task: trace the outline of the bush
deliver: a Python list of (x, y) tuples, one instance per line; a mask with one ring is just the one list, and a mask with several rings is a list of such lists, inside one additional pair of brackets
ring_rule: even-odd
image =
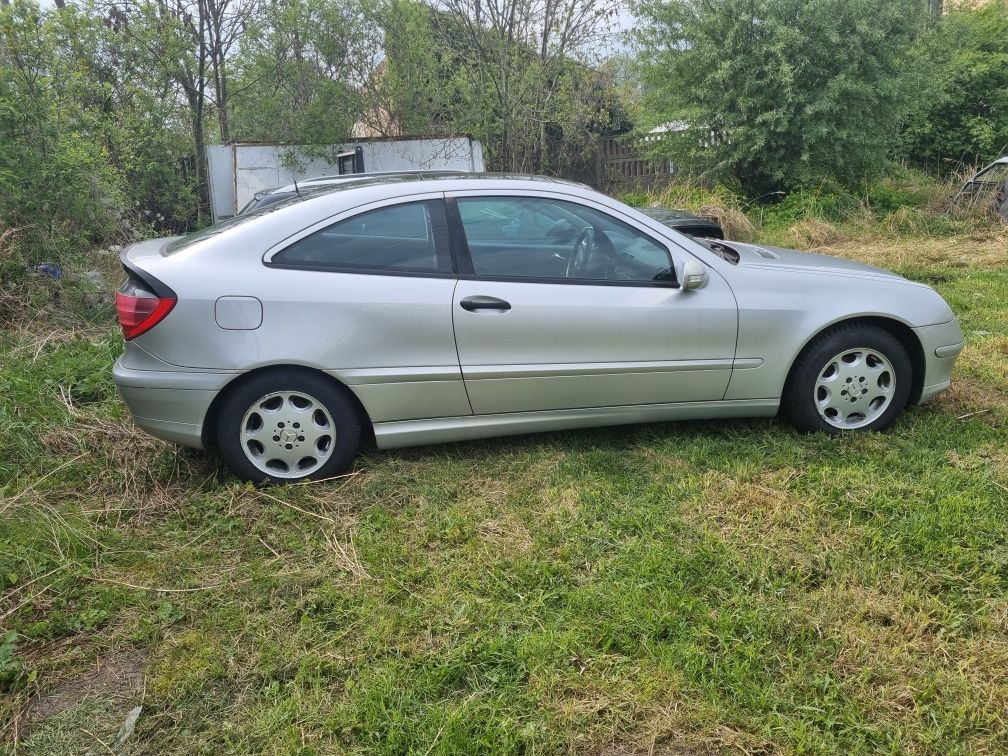
[(919, 2), (908, 0), (718, 0), (702, 3), (638, 0), (637, 11), (642, 20), (640, 65), (646, 104), (652, 124), (667, 126), (662, 140), (654, 140), (656, 152), (685, 166), (734, 178), (749, 196), (818, 185), (827, 180), (853, 187), (886, 169), (888, 155), (899, 142), (899, 126), (912, 101), (914, 82), (905, 74), (908, 51), (921, 19)]
[(1008, 2), (996, 0), (978, 9), (953, 8), (940, 24), (923, 37), (914, 47), (914, 68), (929, 73), (923, 82), (919, 104), (907, 122), (903, 147), (907, 160), (945, 172), (950, 168), (988, 162), (1008, 149)]

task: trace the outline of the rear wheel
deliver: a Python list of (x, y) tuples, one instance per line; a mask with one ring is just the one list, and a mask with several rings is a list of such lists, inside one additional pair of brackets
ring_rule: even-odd
[(353, 462), (361, 439), (360, 421), (350, 400), (333, 382), (322, 376), (297, 369), (283, 369), (255, 376), (236, 387), (223, 400), (218, 416), (216, 440), (222, 457), (240, 478), (254, 482), (283, 482), (324, 479), (345, 472)]
[(801, 354), (793, 367), (783, 394), (781, 410), (796, 427), (808, 431), (824, 431), (833, 435), (845, 431), (876, 431), (886, 429), (906, 407), (910, 395), (912, 374), (911, 362), (903, 346), (892, 334), (877, 326), (853, 324), (835, 328), (820, 335)]

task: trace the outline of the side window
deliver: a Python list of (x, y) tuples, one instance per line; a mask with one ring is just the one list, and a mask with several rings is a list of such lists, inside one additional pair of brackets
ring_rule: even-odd
[(534, 197), (480, 197), (458, 199), (457, 204), (475, 275), (479, 276), (650, 283), (675, 280), (674, 268), (666, 248), (645, 234), (607, 214), (572, 202)]
[(283, 266), (383, 272), (447, 272), (451, 270), (443, 208), (441, 201), (429, 200), (382, 207), (342, 220), (297, 241), (273, 256), (271, 263)]

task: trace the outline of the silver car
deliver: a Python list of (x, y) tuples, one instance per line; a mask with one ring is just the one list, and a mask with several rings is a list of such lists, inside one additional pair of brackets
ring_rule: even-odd
[(260, 483), (325, 478), (349, 469), (361, 443), (371, 438), (381, 448), (625, 423), (783, 414), (802, 431), (883, 430), (910, 404), (926, 401), (949, 387), (952, 368), (964, 336), (949, 306), (933, 289), (885, 271), (840, 259), (748, 244), (692, 239), (621, 203), (579, 184), (544, 178), (471, 174), (450, 176), (386, 176), (327, 186), (183, 237), (139, 242), (122, 253), (128, 278), (116, 297), (126, 348), (114, 368), (115, 380), (138, 425), (155, 436), (199, 449), (214, 446), (239, 477)]

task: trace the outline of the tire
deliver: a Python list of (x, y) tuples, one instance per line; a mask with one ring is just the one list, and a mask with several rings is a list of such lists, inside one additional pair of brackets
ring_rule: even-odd
[(835, 327), (817, 336), (799, 355), (788, 377), (782, 397), (781, 412), (797, 429), (809, 432), (822, 431), (833, 435), (851, 431), (880, 431), (890, 426), (906, 407), (911, 392), (912, 366), (905, 348), (891, 333), (877, 326), (865, 324), (849, 324)]
[(329, 478), (347, 471), (351, 467), (361, 441), (361, 422), (351, 400), (341, 388), (325, 376), (294, 368), (284, 368), (257, 375), (237, 385), (225, 396), (219, 409), (216, 428), (217, 447), (223, 459), (239, 478), (256, 483), (282, 483)]

